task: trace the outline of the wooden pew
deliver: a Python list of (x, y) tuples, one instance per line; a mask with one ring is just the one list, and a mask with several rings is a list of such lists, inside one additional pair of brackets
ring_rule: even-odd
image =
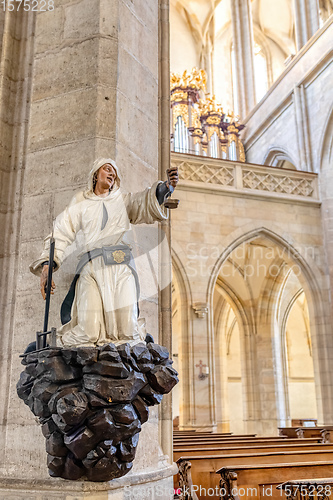
[(329, 477), (331, 478), (326, 478), (291, 480), (279, 485), (277, 489), (285, 493), (286, 498), (288, 499), (292, 498), (296, 500), (304, 500), (305, 498), (309, 498), (313, 500), (323, 500), (324, 497), (329, 498), (333, 496), (333, 477)]
[[(317, 467), (318, 464), (333, 464), (333, 452), (315, 450), (314, 452), (276, 452), (257, 454), (253, 453), (237, 455), (226, 455), (214, 456), (206, 454), (201, 456), (193, 456), (189, 455), (179, 458), (177, 462), (179, 470), (179, 487), (182, 489), (186, 488), (192, 482), (195, 487), (199, 499), (206, 497), (200, 493), (200, 489), (206, 491), (210, 490), (208, 497), (216, 500), (220, 499), (216, 489), (219, 485), (218, 477), (216, 476), (215, 471), (220, 471), (223, 485), (228, 477), (225, 471), (233, 472), (242, 471), (241, 481), (238, 481), (238, 486), (257, 487), (257, 492), (252, 500), (256, 500), (260, 499), (259, 484), (272, 484), (267, 480), (267, 468), (272, 468), (275, 486), (288, 479), (297, 479), (307, 476), (289, 477), (281, 475), (276, 481), (277, 473), (281, 466), (285, 472), (285, 465), (289, 466), (290, 468), (313, 465)], [(247, 500), (246, 496), (242, 495), (241, 500)], [(250, 474), (248, 482), (246, 474)], [(266, 472), (262, 477), (262, 470)], [(257, 477), (253, 470), (258, 472)], [(227, 498), (227, 492), (223, 497)], [(326, 475), (326, 472), (321, 475)]]
[[(241, 434), (237, 435), (233, 434), (211, 433), (210, 434), (198, 433), (194, 433), (182, 435), (174, 433), (173, 438), (175, 440), (180, 440), (203, 439), (238, 439), (242, 438), (247, 439), (252, 439), (258, 436), (255, 435), (257, 434)], [(285, 438), (285, 436), (279, 437), (281, 436), (277, 436), (275, 437)]]
[(323, 443), (332, 443), (333, 441), (333, 426), (325, 426), (325, 428), (321, 430), (322, 440)]
[(268, 453), (276, 451), (287, 452), (310, 451), (320, 450), (333, 451), (333, 444), (329, 443), (325, 444), (319, 443), (307, 443), (299, 442), (295, 444), (286, 443), (277, 445), (272, 445), (268, 444), (251, 446), (252, 447), (243, 446), (221, 447), (203, 448), (205, 447), (195, 448), (184, 448), (180, 447), (173, 452), (173, 459), (176, 463), (179, 458), (189, 455), (194, 456), (201, 456), (207, 453), (210, 455), (222, 455), (239, 454), (243, 453), (246, 454), (252, 452), (257, 454), (264, 453)]
[[(283, 482), (287, 482), (301, 478), (304, 480), (308, 478), (314, 480), (321, 481), (325, 478), (332, 478), (332, 473), (333, 461), (307, 462), (296, 463), (264, 464), (260, 465), (224, 467), (217, 471), (220, 476), (220, 488), (224, 488), (220, 497), (221, 500), (281, 500), (281, 491), (276, 488)], [(228, 495), (228, 489), (233, 489), (235, 494)], [(218, 496), (213, 500), (218, 500)]]
[[(213, 447), (214, 448), (222, 447), (223, 448), (235, 446), (245, 446), (249, 447), (259, 445), (277, 445), (286, 443), (291, 444), (296, 444), (301, 442), (298, 438), (294, 439), (293, 438), (287, 439), (272, 438), (268, 439), (254, 438), (256, 439), (246, 440), (242, 439), (238, 440), (230, 440), (200, 441), (195, 440), (188, 442), (174, 442), (173, 446), (175, 451), (185, 448), (191, 448), (191, 449), (200, 447), (208, 449)], [(316, 443), (320, 442), (320, 440), (313, 438), (306, 438), (301, 441), (305, 444)]]
[(279, 435), (282, 437), (286, 436), (287, 437), (297, 437), (301, 439), (308, 437), (321, 437), (321, 431), (324, 430), (324, 427), (279, 427)]

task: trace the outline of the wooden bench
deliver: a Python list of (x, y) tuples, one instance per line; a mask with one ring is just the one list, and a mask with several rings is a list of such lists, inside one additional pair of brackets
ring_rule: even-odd
[(303, 482), (306, 478), (321, 481), (325, 478), (332, 478), (333, 461), (319, 461), (321, 462), (299, 463), (293, 463), (267, 464), (246, 466), (224, 467), (217, 471), (220, 476), (220, 488), (223, 494), (219, 497), (218, 496), (214, 499), (229, 500), (281, 500), (281, 490), (276, 489), (281, 483), (288, 482), (302, 478)]
[[(201, 439), (253, 439), (257, 437), (256, 434), (246, 434), (242, 435), (228, 434), (215, 433), (209, 434), (198, 433), (194, 433), (192, 434), (184, 435), (174, 434), (173, 439), (176, 440), (185, 440), (183, 441), (189, 440), (196, 439), (194, 440)], [(279, 438), (285, 438), (285, 436), (283, 436)], [(278, 437), (280, 436), (275, 436)]]
[[(311, 465), (317, 467), (318, 464), (333, 464), (333, 452), (320, 451), (310, 452), (303, 452), (277, 452), (257, 454), (227, 455), (214, 456), (206, 454), (201, 456), (193, 456), (189, 455), (181, 457), (176, 461), (179, 469), (179, 487), (182, 489), (186, 488), (192, 482), (199, 499), (206, 497), (199, 492), (202, 491), (210, 492), (207, 496), (215, 500), (219, 499), (218, 489), (219, 483), (218, 478), (214, 471), (219, 471), (221, 475), (222, 486), (225, 486), (226, 479), (229, 477), (225, 471), (233, 472), (242, 471), (242, 475), (240, 480), (238, 480), (238, 486), (242, 486), (257, 488), (256, 495), (252, 500), (256, 500), (260, 498), (259, 484), (277, 485), (289, 479), (298, 479), (303, 476), (290, 476), (286, 477), (282, 474), (277, 480), (279, 467), (286, 470), (285, 466), (292, 468), (303, 466), (308, 467)], [(274, 473), (272, 476), (274, 479), (267, 481), (267, 468), (272, 468)], [(221, 496), (226, 499), (230, 494), (230, 490), (225, 490), (228, 492)], [(321, 473), (320, 477), (327, 475), (326, 471)], [(247, 500), (246, 495), (241, 500)], [(252, 472), (258, 470), (258, 474)], [(262, 476), (262, 470), (266, 472)]]
[(292, 498), (296, 500), (303, 500), (306, 498), (314, 500), (323, 500), (323, 498), (328, 499), (333, 496), (333, 477), (328, 478), (322, 478), (312, 479), (314, 478), (295, 480), (290, 480), (278, 486), (277, 489), (285, 493), (286, 498), (288, 499)]
[(325, 429), (324, 427), (279, 427), (279, 435), (282, 437), (286, 436), (287, 437), (297, 437), (301, 439), (308, 437), (322, 437), (321, 431)]
[[(254, 438), (256, 439), (246, 440), (242, 439), (238, 440), (231, 440), (199, 441), (195, 440), (188, 442), (178, 441), (180, 442), (174, 442), (173, 446), (175, 451), (185, 448), (196, 448), (200, 447), (208, 449), (213, 447), (214, 448), (221, 447), (246, 446), (248, 447), (262, 445), (277, 445), (287, 443), (289, 444), (287, 445), (300, 443), (300, 440), (297, 438), (284, 439), (274, 438), (268, 439)], [(316, 443), (321, 442), (321, 439), (311, 438), (306, 438), (301, 441), (305, 444)]]
[(325, 426), (325, 428), (321, 430), (322, 440), (323, 443), (329, 443), (333, 442), (333, 426)]
[(308, 443), (298, 442), (300, 443), (292, 444), (287, 443), (276, 445), (272, 445), (268, 444), (251, 446), (249, 447), (245, 446), (219, 447), (205, 448), (201, 447), (197, 448), (183, 448), (181, 447), (173, 451), (173, 459), (175, 462), (180, 458), (190, 454), (192, 456), (201, 456), (207, 453), (210, 455), (222, 455), (239, 454), (244, 453), (244, 454), (252, 452), (257, 454), (264, 453), (276, 452), (280, 451), (285, 452), (311, 451), (320, 450), (333, 451), (333, 444), (329, 443), (325, 444), (319, 443)]

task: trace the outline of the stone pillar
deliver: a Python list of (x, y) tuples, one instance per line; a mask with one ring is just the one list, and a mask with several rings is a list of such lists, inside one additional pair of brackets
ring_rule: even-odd
[[(166, 179), (166, 171), (170, 166), (170, 68), (169, 45), (169, 0), (159, 0), (159, 122), (161, 125), (159, 129), (159, 170), (160, 178)], [(160, 327), (161, 337), (159, 342), (168, 348), (169, 352), (172, 353), (172, 310), (171, 287), (171, 258), (170, 254), (171, 244), (171, 234), (170, 219), (161, 223), (160, 232), (160, 242), (166, 234), (169, 248), (165, 246), (161, 247), (160, 258), (161, 265), (160, 270), (161, 274), (160, 283), (169, 283), (160, 291)], [(163, 452), (169, 456), (172, 463), (173, 449), (172, 397), (172, 393), (163, 398), (159, 413), (160, 419), (160, 440)]]
[(235, 67), (234, 69), (237, 83), (237, 90), (236, 88), (239, 109), (238, 112), (243, 120), (256, 104), (254, 70), (254, 61), (253, 30), (251, 10), (251, 4), (250, 0), (234, 0), (230, 2), (231, 6), (231, 16)]
[(305, 92), (304, 85), (294, 87), (293, 95), (293, 99), (295, 107), (295, 111), (296, 129), (298, 142), (299, 160), (300, 163), (299, 168), (305, 171), (312, 171), (312, 162), (310, 137), (308, 125), (308, 116), (306, 104), (306, 97)]
[(319, 28), (319, 7), (318, 0), (294, 0), (295, 22), (296, 47), (298, 52), (316, 32)]
[[(172, 487), (172, 475), (174, 471), (160, 451), (158, 411), (152, 409), (150, 419), (142, 428), (137, 456), (131, 474), (110, 484), (96, 485), (54, 481), (47, 475), (45, 444), (41, 431), (29, 411), (16, 396), (15, 386), (21, 370), (19, 355), (34, 338), (36, 330), (41, 328), (44, 304), (39, 292), (39, 282), (28, 270), (29, 263), (41, 252), (42, 240), (50, 231), (54, 217), (62, 211), (75, 192), (85, 187), (88, 173), (95, 158), (101, 156), (112, 156), (119, 166), (123, 189), (135, 192), (148, 186), (158, 179), (158, 160), (159, 120), (158, 108), (159, 54), (159, 4), (138, 0), (80, 0), (74, 3), (70, 0), (56, 1), (54, 11), (38, 12), (36, 18), (31, 102), (26, 151), (22, 156), (26, 165), (24, 178), (20, 187), (22, 195), (22, 229), (17, 244), (19, 248), (17, 281), (14, 285), (15, 299), (15, 313), (10, 317), (4, 329), (11, 355), (6, 386), (10, 388), (5, 403), (2, 456), (3, 462), (0, 472), (0, 493), (20, 484), (24, 492), (22, 498), (39, 498), (42, 487), (61, 499), (72, 495), (78, 498), (123, 498), (124, 486), (136, 483), (141, 490), (136, 493), (138, 498), (153, 498), (155, 486)], [(57, 289), (51, 303), (50, 326), (59, 326), (59, 308), (75, 268), (75, 262), (67, 262), (55, 276)], [(146, 317), (147, 329), (158, 339), (158, 294), (140, 302), (141, 316)], [(149, 242), (152, 249), (158, 245), (158, 229)], [(21, 64), (30, 62), (26, 53), (21, 55)], [(8, 336), (10, 320), (14, 326)], [(165, 499), (170, 497), (165, 489)]]
[[(194, 428), (205, 430), (216, 430), (215, 379), (214, 340), (212, 318), (212, 313), (210, 304), (204, 301), (197, 301), (192, 303), (192, 312), (191, 310), (192, 324), (193, 345), (192, 358), (194, 378), (193, 382), (194, 388), (193, 412), (194, 422)], [(202, 290), (204, 286), (203, 282), (196, 290)], [(193, 295), (195, 299), (199, 298), (197, 293)]]
[[(0, 450), (5, 449), (8, 412), (11, 399), (11, 369), (13, 337), (17, 275), (19, 262), (20, 226), (22, 203), (22, 194), (21, 189), (26, 163), (25, 159), (31, 87), (31, 73), (33, 57), (33, 34), (35, 19), (34, 14), (22, 11), (14, 12), (0, 10), (0, 17), (0, 136), (0, 264), (0, 350), (1, 354), (0, 359), (1, 382), (0, 387)], [(6, 463), (4, 453), (0, 454), (0, 475)]]

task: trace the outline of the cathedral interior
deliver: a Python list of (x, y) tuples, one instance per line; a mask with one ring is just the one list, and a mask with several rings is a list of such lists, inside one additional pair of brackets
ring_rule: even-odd
[[(156, 494), (158, 487), (173, 486), (177, 467), (177, 435), (196, 432), (272, 439), (280, 434), (278, 429), (316, 427), (333, 431), (333, 293), (333, 76), (333, 0), (50, 0), (45, 10), (9, 9), (12, 0), (6, 0), (0, 13), (0, 363), (0, 500), (34, 499), (147, 500), (166, 499), (198, 500), (198, 495)], [(137, 266), (141, 284), (140, 313), (150, 334), (169, 351), (180, 380), (171, 395), (165, 395), (159, 409), (152, 408), (148, 422), (143, 425), (133, 470), (122, 482), (95, 483), (49, 479), (47, 474), (44, 440), (34, 418), (17, 398), (15, 387), (21, 370), (20, 356), (42, 322), (43, 305), (36, 279), (28, 270), (55, 218), (67, 206), (74, 192), (85, 187), (88, 170), (97, 157), (114, 158), (121, 173), (122, 187), (131, 192), (146, 189), (159, 179), (165, 180), (167, 167), (178, 167), (179, 183), (171, 198), (180, 202), (156, 231), (144, 228), (133, 237), (144, 240)], [(51, 300), (50, 325), (58, 325), (60, 305), (73, 278), (73, 261), (69, 258), (57, 273), (57, 291)], [(324, 455), (328, 467), (309, 474), (313, 478), (332, 477), (333, 457)], [(306, 469), (296, 470), (283, 478), (299, 480), (306, 476)], [(219, 484), (233, 485), (234, 477), (229, 469)], [(131, 496), (123, 496), (124, 489), (138, 488)], [(221, 496), (216, 498), (238, 500), (242, 495)], [(218, 467), (211, 465), (210, 482)], [(301, 460), (299, 452), (294, 451), (293, 460)], [(180, 477), (188, 478), (185, 464)]]
[[(245, 2), (172, 1), (170, 8), (171, 50), (170, 54), (172, 123), (171, 162), (179, 166), (181, 182), (179, 192), (180, 208), (172, 218), (173, 286), (173, 353), (181, 381), (174, 399), (173, 414), (180, 429), (213, 429), (222, 432), (273, 434), (277, 428), (305, 421), (321, 423), (331, 421), (329, 395), (323, 397), (323, 379), (326, 365), (329, 373), (331, 307), (329, 278), (332, 266), (330, 259), (330, 174), (332, 99), (330, 87), (331, 42), (323, 40), (325, 28), (331, 22), (332, 2), (302, 2), (259, 0)], [(233, 169), (229, 160), (239, 162)]]

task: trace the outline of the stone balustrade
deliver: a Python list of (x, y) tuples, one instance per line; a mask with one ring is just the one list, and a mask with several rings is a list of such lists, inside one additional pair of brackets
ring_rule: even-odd
[(317, 174), (301, 171), (283, 169), (262, 165), (250, 164), (177, 153), (171, 153), (171, 166), (178, 166), (180, 177), (180, 186), (184, 189), (194, 189), (220, 191), (225, 191), (230, 194), (255, 197), (275, 199), (280, 202), (292, 200), (296, 203), (319, 203)]

